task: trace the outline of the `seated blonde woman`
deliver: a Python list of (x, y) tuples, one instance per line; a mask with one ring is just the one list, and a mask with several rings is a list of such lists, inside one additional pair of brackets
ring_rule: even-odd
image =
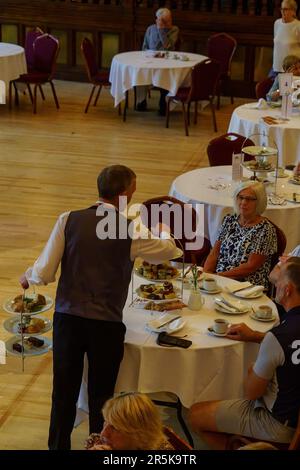
[(85, 448), (89, 450), (173, 450), (172, 446), (168, 441), (163, 432), (163, 426), (157, 409), (151, 400), (144, 394), (136, 392), (132, 392), (119, 395), (107, 401), (104, 406), (102, 411), (105, 421), (101, 434), (92, 433), (86, 442)]
[(268, 276), (270, 272), (272, 255), (277, 252), (277, 238), (275, 228), (266, 218), (261, 215), (265, 210), (267, 205), (267, 198), (264, 186), (261, 182), (247, 181), (240, 184), (236, 189), (233, 196), (234, 215), (226, 215), (220, 228), (217, 240), (204, 265), (204, 271), (210, 273), (216, 273), (223, 276), (242, 281), (248, 281), (256, 285), (263, 285), (268, 288)]

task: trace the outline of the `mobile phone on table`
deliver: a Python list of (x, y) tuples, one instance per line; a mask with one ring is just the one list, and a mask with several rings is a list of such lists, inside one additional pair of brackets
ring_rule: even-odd
[(183, 348), (187, 348), (191, 346), (192, 345), (192, 341), (172, 336), (164, 332), (160, 332), (157, 339), (157, 344), (161, 345), (162, 346), (175, 346)]

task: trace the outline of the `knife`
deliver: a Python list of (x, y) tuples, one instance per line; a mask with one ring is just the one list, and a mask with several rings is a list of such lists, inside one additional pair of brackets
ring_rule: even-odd
[(169, 323), (171, 323), (171, 322), (180, 318), (182, 318), (181, 315), (180, 315), (170, 318), (161, 324), (157, 327), (159, 329)]
[(216, 297), (215, 299), (219, 301), (225, 305), (226, 305), (237, 312), (238, 312), (241, 310), (239, 309), (228, 301), (222, 296), (218, 297), (220, 298)]

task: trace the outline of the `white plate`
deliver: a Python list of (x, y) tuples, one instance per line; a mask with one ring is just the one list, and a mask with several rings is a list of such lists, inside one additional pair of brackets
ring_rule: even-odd
[(292, 178), (287, 182), (297, 185), (300, 185), (300, 179), (296, 179)]
[(296, 195), (296, 200), (294, 200), (293, 195), (289, 195), (285, 197), (285, 200), (292, 203), (297, 204), (299, 204), (300, 202), (300, 194), (295, 193)]
[(273, 314), (271, 318), (261, 318), (257, 317), (255, 313), (251, 313), (250, 316), (252, 319), (263, 322), (271, 322), (275, 320), (276, 318), (275, 314), (274, 316)]
[(278, 151), (277, 149), (271, 147), (261, 146), (248, 146), (242, 148), (242, 152), (253, 156), (260, 156), (277, 155)]
[[(49, 338), (37, 335), (26, 335), (27, 337), (32, 336), (33, 336), (40, 339), (44, 341), (44, 342), (43, 346), (39, 347), (40, 348), (34, 346), (30, 349), (29, 350), (28, 346), (24, 345), (24, 356), (27, 357), (41, 355), (49, 351), (52, 347), (52, 342)], [(5, 344), (6, 345), (6, 349), (8, 353), (16, 356), (22, 357), (22, 353), (14, 350), (12, 346), (13, 346), (14, 343), (20, 343), (21, 345), (21, 340), (19, 334), (18, 336), (14, 336), (7, 340)]]
[(234, 315), (240, 315), (248, 312), (249, 310), (249, 308), (248, 307), (246, 311), (246, 309), (241, 311), (237, 311), (227, 310), (224, 306), (224, 308), (216, 303), (215, 302), (214, 307), (215, 309), (223, 313)]
[(214, 331), (212, 326), (211, 326), (207, 328), (208, 333), (213, 336), (220, 337), (224, 337), (228, 334), (226, 333), (217, 333)]
[(257, 293), (250, 296), (244, 295), (243, 292), (239, 292), (233, 293), (231, 294), (234, 295), (236, 297), (246, 299), (255, 299), (260, 297), (264, 294), (262, 290), (261, 292), (257, 292)]
[[(157, 320), (153, 320), (147, 323), (146, 326), (147, 329), (153, 332), (158, 332), (156, 333), (165, 332), (171, 334), (176, 332), (182, 329), (186, 323), (186, 322), (187, 321), (182, 318), (178, 318), (163, 326), (159, 328), (155, 327)], [(163, 317), (161, 317), (160, 319), (162, 323), (163, 321)]]
[(141, 278), (148, 281), (153, 282), (160, 282), (171, 281), (177, 278), (180, 274), (179, 270), (175, 268), (177, 272), (174, 276), (167, 278), (163, 279), (159, 278), (155, 279), (156, 278), (149, 278), (144, 276), (138, 272), (138, 268), (135, 268), (134, 271), (135, 275), (136, 275)]
[[(43, 305), (40, 309), (36, 310), (33, 312), (28, 312), (22, 314), (24, 315), (28, 315), (32, 316), (46, 311), (50, 309), (53, 305), (53, 300), (50, 296), (44, 295), (44, 296), (46, 300), (46, 305)], [(3, 307), (6, 312), (11, 313), (15, 315), (21, 315), (21, 313), (17, 312), (14, 311), (12, 307), (14, 300), (15, 299), (12, 298), (8, 299), (4, 302)], [(26, 297), (29, 297), (34, 294), (27, 294)]]
[[(18, 332), (18, 326), (20, 322), (20, 317), (21, 316), (17, 315), (6, 319), (3, 324), (5, 330), (16, 335), (17, 335), (21, 334)], [(43, 329), (38, 332), (38, 334), (42, 334), (48, 331), (52, 328), (52, 321), (42, 316), (35, 316), (35, 318), (38, 318), (44, 321), (45, 325)], [(29, 334), (33, 336), (37, 333), (24, 333), (28, 336)]]
[(139, 286), (135, 291), (139, 299), (150, 301), (152, 300), (156, 302), (157, 303), (161, 303), (174, 300), (178, 300), (180, 291), (179, 290), (179, 289), (174, 287), (174, 291), (175, 295), (176, 296), (163, 299), (155, 299), (144, 297), (142, 296), (142, 292)]

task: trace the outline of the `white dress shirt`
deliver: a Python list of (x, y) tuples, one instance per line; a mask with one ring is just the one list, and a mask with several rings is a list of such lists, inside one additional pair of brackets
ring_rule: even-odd
[[(56, 280), (55, 276), (63, 255), (65, 246), (65, 228), (70, 211), (60, 215), (41, 254), (35, 262), (33, 266), (27, 269), (25, 275), (29, 283), (37, 285), (46, 285)], [(152, 264), (156, 264), (178, 257), (178, 249), (174, 241), (167, 232), (161, 232), (160, 237), (155, 239), (150, 236), (149, 230), (149, 238), (133, 238), (131, 245), (130, 257), (133, 262), (136, 257), (140, 257), (144, 260)], [(108, 203), (104, 205), (108, 208), (116, 208)], [(143, 228), (143, 235), (147, 229)]]

